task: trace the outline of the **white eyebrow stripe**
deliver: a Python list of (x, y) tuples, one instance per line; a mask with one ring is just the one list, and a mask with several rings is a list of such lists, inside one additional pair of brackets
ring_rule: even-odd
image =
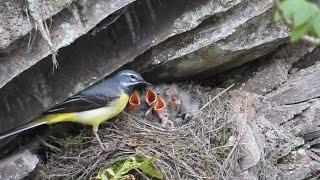
[(136, 83), (128, 82), (121, 82), (122, 85), (126, 86), (135, 84)]
[(128, 76), (133, 74), (129, 72), (125, 72), (127, 73), (124, 73), (124, 75), (128, 75)]

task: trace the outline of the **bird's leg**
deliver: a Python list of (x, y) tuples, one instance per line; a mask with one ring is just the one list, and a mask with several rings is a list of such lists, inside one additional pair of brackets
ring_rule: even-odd
[(105, 150), (105, 148), (102, 142), (101, 141), (101, 140), (97, 132), (94, 131), (95, 136), (100, 146), (103, 151)]
[(93, 131), (96, 138), (102, 150), (102, 151), (107, 152), (108, 150), (104, 145), (101, 140), (98, 134), (98, 127), (93, 127)]

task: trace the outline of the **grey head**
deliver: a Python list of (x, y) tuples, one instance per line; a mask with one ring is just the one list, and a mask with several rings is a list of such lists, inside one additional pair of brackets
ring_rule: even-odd
[(135, 88), (136, 87), (140, 85), (151, 85), (151, 84), (144, 80), (141, 75), (134, 71), (130, 70), (123, 70), (119, 72), (113, 77), (118, 81), (116, 82), (119, 82), (121, 87), (127, 91), (128, 93), (134, 90)]

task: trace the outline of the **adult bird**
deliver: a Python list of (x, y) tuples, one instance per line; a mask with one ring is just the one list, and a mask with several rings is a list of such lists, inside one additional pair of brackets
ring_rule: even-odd
[(129, 99), (130, 94), (140, 85), (152, 85), (147, 82), (137, 73), (131, 70), (124, 70), (119, 72), (113, 77), (104, 79), (101, 81), (78, 93), (68, 99), (62, 103), (55, 106), (41, 115), (32, 122), (0, 134), (0, 140), (10, 136), (40, 125), (47, 124), (51, 124), (61, 122), (74, 122), (92, 126), (94, 134), (103, 151), (107, 150), (101, 141), (97, 132), (100, 124), (114, 117), (124, 110)]

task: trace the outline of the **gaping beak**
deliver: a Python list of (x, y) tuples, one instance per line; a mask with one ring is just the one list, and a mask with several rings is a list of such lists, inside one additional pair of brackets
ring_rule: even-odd
[(159, 96), (157, 96), (157, 99), (153, 109), (154, 109), (154, 110), (159, 118), (161, 119), (161, 124), (163, 127), (172, 128), (174, 127), (174, 123), (170, 120), (169, 121), (168, 114), (168, 113), (166, 109), (166, 104), (164, 100)]
[(148, 105), (149, 106), (150, 106), (156, 102), (157, 96), (157, 95), (153, 90), (149, 89), (148, 90), (146, 94), (146, 97), (145, 98)]
[(164, 100), (159, 96), (158, 95), (155, 103), (154, 109), (156, 112), (163, 111), (165, 110), (166, 106), (166, 104)]
[(130, 97), (129, 101), (128, 108), (130, 112), (135, 112), (140, 104), (140, 98), (137, 92), (138, 91), (134, 91), (132, 95)]
[(145, 114), (146, 117), (150, 115), (155, 104), (157, 99), (157, 95), (153, 90), (149, 89), (148, 90), (145, 97), (146, 102), (150, 108), (149, 109)]

